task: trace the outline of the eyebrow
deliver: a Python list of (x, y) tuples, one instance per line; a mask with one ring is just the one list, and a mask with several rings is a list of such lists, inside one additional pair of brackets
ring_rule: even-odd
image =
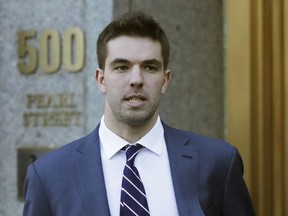
[[(146, 59), (148, 60), (144, 60), (141, 64), (152, 64), (157, 66), (158, 67), (162, 67), (162, 63), (159, 60), (155, 59)], [(130, 63), (130, 61), (126, 59), (122, 58), (117, 58), (113, 60), (110, 64), (110, 65), (121, 64), (126, 64)]]
[(162, 64), (159, 60), (155, 59), (147, 59), (149, 60), (145, 60), (144, 59), (143, 64), (149, 64), (150, 66), (150, 64), (154, 65), (158, 67), (162, 67)]
[(117, 58), (115, 59), (109, 64), (113, 65), (121, 63), (127, 63), (125, 64), (130, 63), (130, 61), (126, 59), (121, 58)]

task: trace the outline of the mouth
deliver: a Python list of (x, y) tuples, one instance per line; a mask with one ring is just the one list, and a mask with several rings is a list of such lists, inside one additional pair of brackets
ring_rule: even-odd
[(126, 97), (125, 100), (129, 102), (129, 104), (134, 105), (140, 105), (147, 99), (142, 95), (130, 95)]
[(127, 100), (131, 103), (138, 103), (143, 101), (143, 99), (142, 98), (134, 97)]

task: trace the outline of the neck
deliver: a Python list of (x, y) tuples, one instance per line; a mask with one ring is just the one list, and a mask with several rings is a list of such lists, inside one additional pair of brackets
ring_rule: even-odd
[(130, 143), (134, 143), (138, 141), (139, 140), (152, 129), (155, 124), (157, 120), (158, 115), (156, 112), (155, 115), (150, 119), (144, 123), (142, 123), (138, 125), (130, 125), (124, 122), (118, 121), (110, 121), (112, 120), (108, 117), (104, 116), (104, 120), (107, 127), (116, 134), (125, 140)]

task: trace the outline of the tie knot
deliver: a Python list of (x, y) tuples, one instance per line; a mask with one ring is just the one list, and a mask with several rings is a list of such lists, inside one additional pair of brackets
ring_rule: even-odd
[(137, 144), (133, 145), (129, 144), (126, 149), (126, 155), (127, 163), (131, 163), (133, 164), (136, 157), (139, 152), (143, 146), (139, 144)]

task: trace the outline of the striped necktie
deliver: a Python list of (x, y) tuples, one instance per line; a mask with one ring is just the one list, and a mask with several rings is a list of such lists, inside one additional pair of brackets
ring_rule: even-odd
[(120, 216), (150, 216), (147, 201), (143, 184), (140, 177), (137, 169), (134, 165), (135, 158), (141, 149), (143, 145), (137, 144), (135, 145), (128, 145), (126, 149), (126, 164), (123, 173), (120, 206)]

